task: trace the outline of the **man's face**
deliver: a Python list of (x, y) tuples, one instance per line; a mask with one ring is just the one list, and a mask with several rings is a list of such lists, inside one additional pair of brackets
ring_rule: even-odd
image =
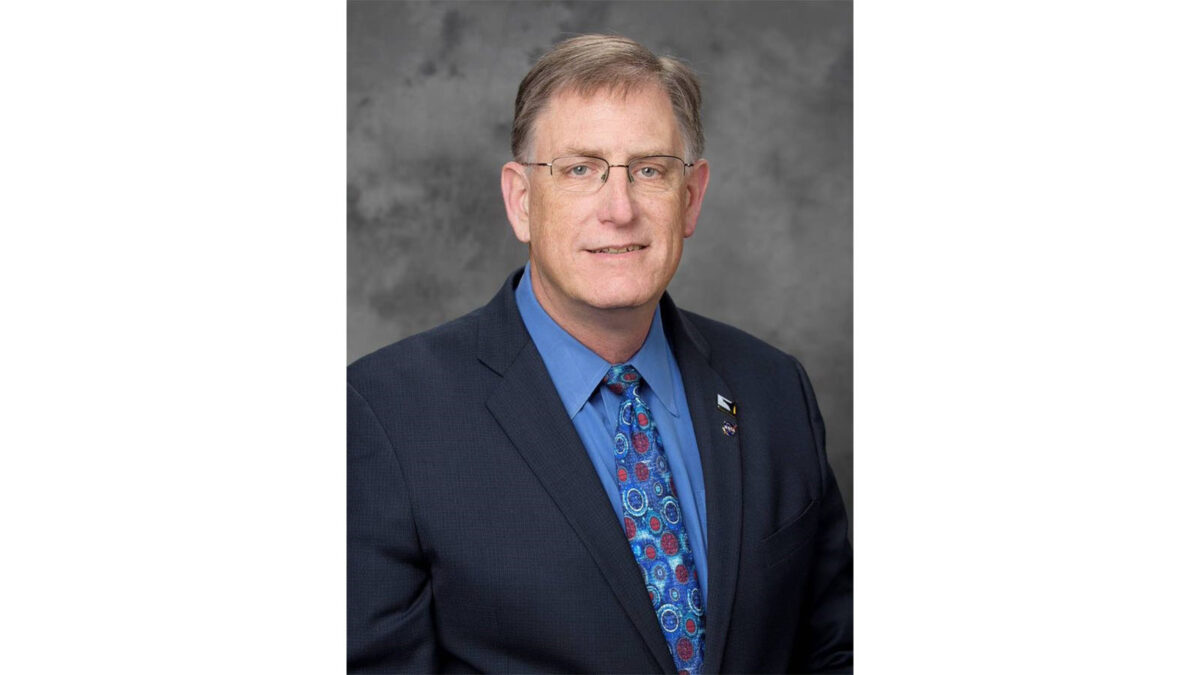
[[(566, 192), (555, 187), (548, 167), (534, 167), (528, 172), (513, 162), (506, 166), (503, 184), (510, 218), (517, 238), (530, 245), (531, 280), (538, 299), (552, 316), (595, 316), (595, 311), (647, 308), (657, 303), (679, 265), (684, 239), (693, 235), (708, 175), (707, 162), (700, 162), (686, 173), (686, 180), (676, 189), (658, 193), (639, 190), (629, 183), (625, 168), (613, 168), (606, 183), (594, 194)], [(569, 155), (588, 155), (607, 159), (612, 164), (627, 164), (631, 159), (651, 155), (684, 156), (684, 143), (668, 97), (661, 88), (649, 86), (630, 90), (625, 94), (602, 91), (588, 98), (567, 91), (554, 96), (535, 122), (532, 139), (533, 160), (542, 162)]]

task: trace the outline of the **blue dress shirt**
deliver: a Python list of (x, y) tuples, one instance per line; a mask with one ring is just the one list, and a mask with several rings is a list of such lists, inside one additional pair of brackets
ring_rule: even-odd
[[(620, 529), (623, 510), (618, 489), (614, 443), (620, 397), (600, 385), (612, 364), (589, 349), (559, 326), (543, 309), (533, 293), (528, 263), (516, 290), (516, 301), (520, 315), (542, 358), (567, 412), (594, 466), (617, 517), (613, 524)], [(700, 457), (680, 372), (663, 330), (660, 310), (656, 308), (649, 334), (639, 351), (628, 361), (642, 376), (644, 383), (641, 394), (648, 404), (661, 437), (679, 500), (705, 603), (707, 599), (707, 522), (704, 484)]]

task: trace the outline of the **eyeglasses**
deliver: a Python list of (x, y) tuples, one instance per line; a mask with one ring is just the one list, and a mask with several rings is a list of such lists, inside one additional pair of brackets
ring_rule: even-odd
[(553, 184), (564, 191), (586, 193), (596, 193), (606, 182), (612, 168), (625, 168), (628, 179), (633, 188), (650, 192), (665, 192), (681, 187), (686, 169), (695, 165), (675, 156), (656, 155), (637, 158), (624, 165), (611, 164), (605, 159), (587, 156), (570, 156), (557, 158), (549, 162), (539, 162), (521, 163), (525, 166), (549, 166)]

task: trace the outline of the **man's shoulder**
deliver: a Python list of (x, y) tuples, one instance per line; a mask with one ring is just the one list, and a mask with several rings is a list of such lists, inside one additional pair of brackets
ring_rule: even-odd
[(760, 338), (732, 325), (683, 309), (678, 309), (680, 315), (702, 338), (710, 353), (711, 361), (716, 364), (723, 364), (733, 367), (748, 367), (756, 370), (785, 369), (794, 369), (799, 365), (798, 360), (792, 355), (774, 346)]
[(443, 370), (451, 363), (461, 364), (476, 353), (478, 334), (478, 317), (484, 308), (479, 308), (467, 314), (435, 327), (399, 340), (357, 359), (348, 366), (347, 372), (350, 383), (355, 386), (382, 377), (391, 378), (400, 373), (418, 371)]

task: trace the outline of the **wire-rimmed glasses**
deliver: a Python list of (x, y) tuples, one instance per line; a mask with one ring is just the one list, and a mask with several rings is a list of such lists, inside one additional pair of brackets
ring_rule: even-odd
[(556, 158), (549, 162), (523, 162), (524, 166), (549, 166), (553, 184), (560, 189), (571, 192), (595, 193), (605, 184), (612, 168), (625, 168), (627, 177), (633, 188), (653, 192), (665, 192), (681, 187), (686, 169), (695, 165), (675, 156), (665, 155), (654, 155), (632, 159), (626, 164), (611, 164), (603, 158), (587, 156), (569, 156)]

